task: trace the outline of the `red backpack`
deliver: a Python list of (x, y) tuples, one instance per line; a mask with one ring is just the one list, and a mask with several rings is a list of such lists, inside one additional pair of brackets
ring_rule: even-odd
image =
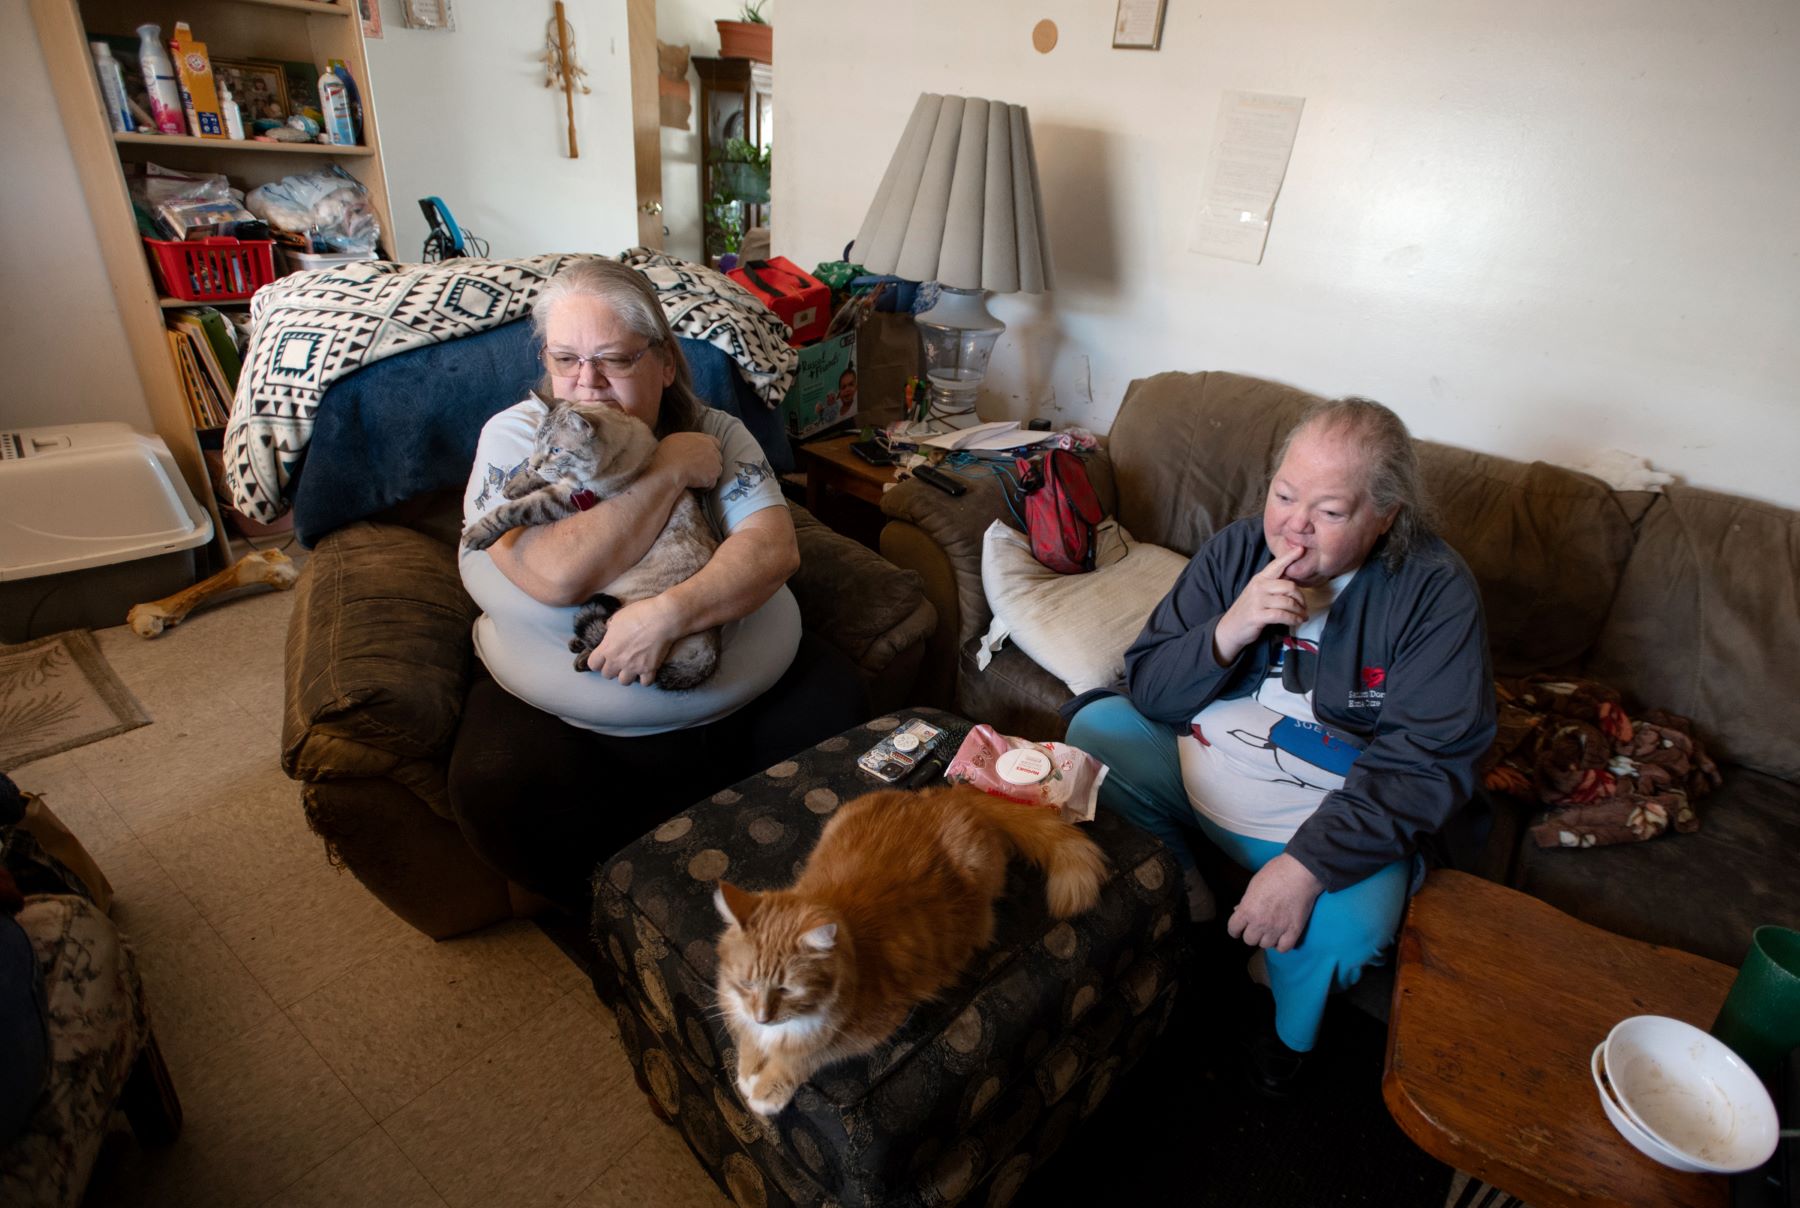
[(1104, 515), (1080, 457), (1066, 450), (1053, 450), (1035, 459), (1018, 458), (1019, 485), (1024, 497), (1024, 520), (1034, 556), (1046, 567), (1063, 574), (1083, 573), (1095, 569), (1096, 528)]

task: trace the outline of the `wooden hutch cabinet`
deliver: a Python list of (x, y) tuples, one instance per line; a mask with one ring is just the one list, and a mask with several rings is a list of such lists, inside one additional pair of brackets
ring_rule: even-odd
[[(760, 148), (771, 147), (773, 131), (772, 66), (748, 59), (695, 57), (692, 61), (700, 81), (699, 104), (700, 168), (698, 172), (704, 248), (707, 258), (715, 256), (719, 229), (708, 206), (716, 188), (714, 160), (729, 138), (742, 138)], [(746, 206), (745, 229), (769, 223), (768, 205)]]

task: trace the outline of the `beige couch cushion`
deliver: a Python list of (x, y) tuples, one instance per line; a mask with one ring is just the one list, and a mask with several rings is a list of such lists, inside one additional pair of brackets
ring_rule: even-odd
[(1271, 456), (1297, 417), (1317, 397), (1283, 384), (1226, 372), (1163, 373), (1130, 383), (1109, 438), (1121, 523), (1140, 538), (1190, 556), (1217, 531), (1233, 521), (1261, 510)]
[(1672, 487), (1647, 512), (1587, 673), (1621, 688), (1639, 707), (1662, 707), (1695, 720), (1714, 755), (1790, 780), (1800, 779), (1800, 743), (1793, 720), (1796, 685), (1800, 685), (1800, 512), (1696, 488)]
[(982, 578), (993, 619), (976, 664), (985, 670), (988, 655), (1009, 639), (1076, 694), (1123, 684), (1124, 653), (1188, 563), (1184, 556), (1131, 537), (1115, 520), (1107, 520), (1097, 533), (1098, 568), (1085, 574), (1062, 574), (1041, 565), (1032, 553), (1028, 536), (998, 520), (988, 527), (983, 544)]
[(1480, 585), (1496, 673), (1517, 674), (1572, 668), (1596, 640), (1614, 597), (1633, 540), (1630, 524), (1609, 489), (1596, 478), (1540, 462), (1530, 464), (1420, 441), (1420, 456), (1427, 489), (1440, 514), (1439, 533), (1463, 556)]

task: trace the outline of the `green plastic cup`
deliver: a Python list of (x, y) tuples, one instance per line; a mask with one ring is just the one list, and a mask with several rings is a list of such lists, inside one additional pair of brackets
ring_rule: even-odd
[(1711, 1034), (1725, 1043), (1766, 1079), (1800, 1043), (1800, 931), (1766, 924), (1755, 930), (1749, 952), (1711, 1029)]

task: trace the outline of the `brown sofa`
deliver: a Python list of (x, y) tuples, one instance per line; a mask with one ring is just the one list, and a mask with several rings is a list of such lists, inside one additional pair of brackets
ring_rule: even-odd
[[(434, 938), (447, 938), (535, 908), (539, 905), (479, 859), (465, 841), (448, 808), (446, 775), (474, 662), (470, 627), (478, 611), (462, 586), (455, 562), (461, 493), (412, 501), (378, 520), (354, 523), (329, 533), (313, 550), (298, 584), (287, 640), (282, 762), (288, 775), (301, 781), (306, 818), (332, 854), (395, 913)], [(875, 709), (890, 709), (909, 702), (926, 640), (937, 622), (916, 575), (895, 568), (866, 548), (825, 528), (804, 509), (790, 505), (800, 545), (801, 568), (790, 581), (806, 629), (850, 656), (868, 684)]]
[[(1619, 688), (1633, 708), (1661, 707), (1692, 718), (1726, 776), (1720, 790), (1698, 802), (1701, 830), (1642, 843), (1588, 850), (1539, 849), (1524, 835), (1525, 803), (1504, 807), (1476, 867), (1609, 930), (1738, 964), (1758, 923), (1800, 925), (1800, 738), (1789, 713), (1800, 679), (1800, 513), (1698, 488), (1672, 487), (1663, 493), (1619, 492), (1582, 473), (1421, 442), (1422, 462), (1446, 538), (1466, 559), (1481, 585), (1497, 675), (1550, 671), (1590, 676)], [(1134, 537), (1190, 554), (1221, 525), (1259, 511), (1270, 455), (1311, 396), (1287, 386), (1230, 373), (1160, 374), (1131, 384), (1104, 450), (1089, 461), (1090, 475), (1102, 500)], [(1015, 734), (1054, 738), (1064, 729), (1056, 708), (1071, 698), (1066, 686), (1010, 645), (977, 672), (972, 649), (991, 620), (980, 580), (982, 532), (1008, 511), (995, 482), (979, 482), (958, 499), (912, 483), (888, 493), (882, 551), (893, 563), (919, 571), (939, 618), (921, 677), (921, 695)]]

